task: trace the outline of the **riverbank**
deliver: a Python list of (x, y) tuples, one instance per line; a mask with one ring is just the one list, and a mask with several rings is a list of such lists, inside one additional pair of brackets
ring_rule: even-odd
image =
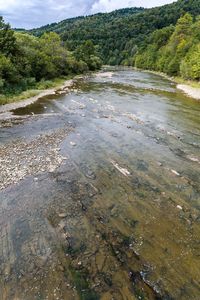
[[(200, 100), (200, 83), (195, 81), (189, 80), (184, 80), (183, 78), (179, 77), (171, 77), (164, 73), (150, 70), (142, 70), (142, 71), (154, 74), (159, 75), (175, 83), (176, 83), (177, 90), (178, 89), (182, 91), (182, 92), (188, 96), (197, 100)], [(139, 68), (138, 70), (140, 70)]]
[(200, 100), (200, 88), (195, 88), (189, 85), (183, 84), (179, 84), (178, 83), (177, 88), (182, 91), (189, 96), (197, 100)]
[(57, 79), (51, 83), (52, 87), (47, 89), (30, 90), (24, 92), (18, 96), (11, 98), (11, 101), (3, 105), (0, 105), (0, 116), (15, 109), (25, 107), (37, 101), (42, 97), (65, 93), (73, 85), (74, 81), (74, 79), (70, 79), (66, 80), (66, 78), (64, 79)]
[(186, 94), (190, 97), (191, 97), (197, 100), (200, 100), (200, 83), (195, 81), (185, 80), (179, 77), (175, 77), (174, 79), (177, 84), (177, 88)]
[(38, 82), (35, 86), (20, 93), (16, 94), (10, 94), (6, 95), (4, 94), (0, 94), (0, 108), (1, 106), (1, 105), (5, 105), (10, 103), (17, 102), (36, 96), (43, 92), (47, 90), (58, 88), (64, 84), (64, 82), (73, 78), (71, 75), (70, 77), (64, 76), (66, 77), (57, 78), (50, 80), (46, 80)]
[[(54, 80), (50, 81), (46, 81), (39, 83), (38, 88), (38, 89), (31, 90), (27, 90), (16, 96), (12, 96), (9, 98), (5, 97), (2, 102), (0, 98), (0, 119), (7, 119), (11, 118), (12, 114), (10, 112), (15, 109), (22, 108), (34, 103), (40, 99), (47, 96), (58, 95), (65, 94), (73, 85), (75, 80), (79, 78), (83, 78), (83, 75), (77, 75), (75, 76), (70, 78), (64, 77), (66, 78), (57, 78)], [(106, 72), (101, 73), (97, 72), (98, 73), (92, 73), (97, 76), (108, 77), (112, 76), (113, 72)], [(87, 76), (85, 73), (84, 77)], [(48, 88), (44, 87), (48, 86)]]

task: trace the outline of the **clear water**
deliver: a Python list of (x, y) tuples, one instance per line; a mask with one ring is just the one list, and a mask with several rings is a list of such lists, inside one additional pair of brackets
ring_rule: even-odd
[(92, 76), (84, 80), (79, 78), (69, 94), (50, 98), (46, 97), (30, 106), (14, 111), (17, 116), (36, 115), (10, 128), (1, 128), (0, 137), (1, 146), (16, 140), (25, 140), (34, 139), (37, 135), (52, 132), (70, 124), (75, 130), (61, 143), (61, 153), (69, 158), (53, 173), (36, 174), (37, 182), (32, 175), (0, 192), (0, 275), (0, 299), (68, 299), (106, 299), (200, 299), (200, 121), (200, 103), (185, 96), (169, 81), (153, 74), (126, 69), (105, 69), (113, 74), (102, 76)]

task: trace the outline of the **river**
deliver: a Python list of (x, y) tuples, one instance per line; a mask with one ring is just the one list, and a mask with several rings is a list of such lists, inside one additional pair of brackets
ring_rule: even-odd
[(182, 94), (171, 81), (154, 74), (125, 68), (106, 68), (97, 74), (76, 80), (70, 91), (64, 94), (45, 97), (27, 107), (18, 109), (13, 112), (16, 118), (1, 122), (0, 135), (1, 172), (0, 211), (0, 299), (30, 300), (34, 299), (83, 300), (101, 299), (106, 300), (157, 299), (200, 300), (200, 103)]

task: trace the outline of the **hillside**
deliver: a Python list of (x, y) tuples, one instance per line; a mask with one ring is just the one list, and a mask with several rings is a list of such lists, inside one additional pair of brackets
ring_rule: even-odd
[(33, 33), (33, 34), (37, 36), (41, 36), (43, 33), (53, 31), (59, 34), (61, 34), (66, 31), (82, 25), (82, 23), (90, 21), (94, 23), (98, 23), (99, 26), (104, 25), (102, 24), (113, 22), (116, 18), (120, 18), (130, 16), (136, 13), (139, 13), (144, 11), (146, 9), (142, 8), (125, 8), (123, 9), (115, 10), (115, 11), (108, 13), (100, 13), (93, 15), (86, 16), (82, 16), (71, 18), (61, 21), (57, 23), (48, 24), (39, 28), (34, 29), (29, 31)]
[(154, 31), (150, 36), (145, 46), (139, 49), (138, 53), (134, 57), (133, 62), (136, 67), (144, 69), (154, 70), (165, 73), (171, 76), (180, 76), (185, 79), (200, 80), (200, 19), (198, 16), (195, 20), (189, 13), (187, 13), (179, 19), (176, 26), (172, 26), (166, 27), (162, 29)]
[(100, 14), (84, 17), (80, 17), (66, 20), (29, 31), (38, 37), (45, 32), (50, 31), (54, 31), (60, 34), (62, 39), (65, 41), (69, 50), (73, 50), (85, 40), (92, 40), (94, 44), (98, 46), (100, 54), (104, 62), (112, 65), (119, 64), (133, 56), (137, 51), (138, 47), (145, 45), (147, 37), (154, 31), (170, 25), (175, 25), (178, 19), (187, 12), (194, 16), (200, 15), (200, 0), (180, 0), (171, 4), (150, 9), (135, 8), (129, 9), (124, 9), (109, 13)]

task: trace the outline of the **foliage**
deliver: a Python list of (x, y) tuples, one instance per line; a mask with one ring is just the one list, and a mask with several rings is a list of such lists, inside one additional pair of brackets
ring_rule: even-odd
[(89, 69), (92, 70), (98, 69), (100, 68), (102, 64), (101, 60), (98, 56), (97, 52), (91, 40), (86, 40), (82, 45), (77, 48), (75, 52), (75, 56), (77, 59), (78, 60), (86, 63)]
[(146, 69), (154, 70), (164, 72), (170, 75), (177, 76), (181, 76), (186, 79), (200, 80), (200, 20), (198, 17), (193, 20), (193, 17), (188, 13), (187, 13), (179, 19), (175, 27), (171, 26), (155, 31), (150, 37), (147, 42), (146, 46), (142, 47), (134, 57), (134, 62), (136, 67)]
[[(24, 32), (14, 32), (9, 25), (5, 24), (2, 18), (0, 18), (0, 93), (6, 94), (18, 93), (29, 88), (36, 87), (38, 82), (42, 80), (51, 80), (57, 77), (66, 76), (72, 74), (82, 73), (89, 70), (94, 70), (101, 67), (101, 61), (97, 54), (93, 43), (89, 41), (78, 48), (81, 48), (81, 55), (80, 59), (75, 56), (73, 52), (68, 51), (60, 37), (57, 33), (53, 32), (45, 33), (39, 38)], [(88, 44), (92, 50), (92, 51), (88, 57)]]
[(94, 45), (98, 46), (100, 56), (104, 64), (117, 65), (121, 64), (130, 65), (134, 62), (132, 60), (137, 49), (145, 47), (147, 41), (152, 33), (157, 30), (175, 25), (178, 19), (187, 12), (194, 16), (200, 15), (200, 9), (199, 0), (178, 0), (177, 2), (167, 5), (150, 9), (136, 8), (128, 8), (115, 11), (110, 13), (98, 14), (90, 16), (74, 18), (51, 24), (31, 31), (35, 36), (40, 36), (45, 32), (53, 31), (59, 34), (69, 50), (73, 51), (87, 40), (91, 40)]
[(187, 79), (198, 80), (200, 81), (200, 43), (198, 43), (198, 44), (192, 47), (191, 48), (186, 56), (181, 62), (180, 69), (180, 73), (182, 77)]

